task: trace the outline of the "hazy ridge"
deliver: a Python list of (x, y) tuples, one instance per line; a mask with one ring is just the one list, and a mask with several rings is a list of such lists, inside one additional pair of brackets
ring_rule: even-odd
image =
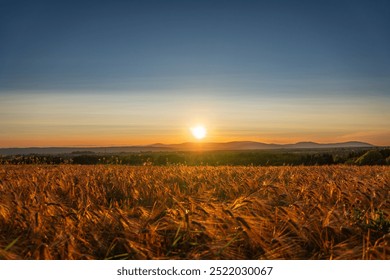
[(293, 144), (272, 144), (250, 141), (232, 141), (234, 142), (216, 143), (212, 142), (198, 143), (190, 142), (178, 144), (163, 144), (159, 143), (150, 145), (140, 146), (122, 146), (100, 147), (39, 147), (17, 148), (0, 148), (0, 155), (10, 155), (45, 154), (55, 154), (84, 153), (88, 152), (99, 153), (118, 153), (135, 152), (168, 151), (191, 151), (236, 150), (259, 150), (282, 149), (310, 149), (333, 148), (365, 148), (376, 147), (373, 145), (365, 142), (353, 141), (337, 143), (326, 143), (304, 142), (300, 142)]

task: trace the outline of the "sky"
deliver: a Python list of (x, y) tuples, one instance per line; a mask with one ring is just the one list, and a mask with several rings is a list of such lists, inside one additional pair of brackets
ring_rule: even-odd
[(292, 143), (303, 141), (326, 143), (350, 141), (362, 141), (377, 145), (390, 145), (390, 5), (389, 1), (300, 1), (296, 0), (254, 1), (187, 0), (177, 1), (118, 1), (39, 1), (0, 0), (0, 147), (65, 146), (111, 146), (198, 141), (191, 135), (190, 128), (198, 124), (204, 125), (207, 130), (206, 142), (253, 141), (269, 143)]

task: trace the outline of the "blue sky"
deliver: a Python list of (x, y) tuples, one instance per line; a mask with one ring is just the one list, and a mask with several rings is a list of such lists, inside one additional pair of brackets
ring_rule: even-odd
[(386, 1), (117, 1), (16, 1), (0, 1), (0, 146), (63, 145), (116, 145), (190, 141), (189, 127), (195, 123), (202, 123), (208, 127), (208, 141), (249, 140), (284, 143), (298, 141), (332, 142), (354, 140), (366, 141), (381, 145), (390, 145), (390, 59), (390, 4)]

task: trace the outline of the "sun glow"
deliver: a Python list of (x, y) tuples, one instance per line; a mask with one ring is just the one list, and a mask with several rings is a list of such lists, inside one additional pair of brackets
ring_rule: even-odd
[(193, 127), (190, 129), (192, 134), (196, 139), (200, 140), (204, 138), (206, 136), (207, 132), (206, 128), (203, 126), (202, 125), (198, 125), (198, 126)]

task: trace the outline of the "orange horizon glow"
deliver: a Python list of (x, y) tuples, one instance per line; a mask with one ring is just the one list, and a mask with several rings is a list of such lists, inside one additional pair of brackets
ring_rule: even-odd
[[(234, 97), (229, 98), (202, 96), (190, 92), (182, 97), (172, 94), (171, 99), (152, 93), (146, 99), (142, 94), (129, 96), (124, 94), (109, 95), (69, 94), (23, 94), (15, 95), (9, 94), (0, 96), (0, 147), (5, 148), (9, 147), (102, 146), (127, 146), (148, 145), (157, 143), (174, 144), (189, 142), (214, 142), (253, 141), (265, 143), (286, 144), (301, 142), (333, 143), (353, 141), (360, 141), (379, 146), (390, 146), (390, 112), (387, 105), (390, 100), (386, 97), (370, 97), (352, 100), (340, 98), (337, 102), (324, 97), (312, 99), (302, 97), (293, 99), (277, 97), (253, 97), (249, 100), (241, 100)], [(195, 139), (190, 129), (201, 122), (207, 130), (207, 136), (203, 139)]]
[(209, 135), (203, 139), (196, 139), (191, 135), (182, 137), (171, 137), (151, 138), (143, 137), (121, 138), (99, 137), (101, 138), (81, 137), (72, 137), (64, 138), (52, 137), (24, 139), (2, 140), (0, 142), (0, 148), (15, 148), (38, 147), (99, 147), (122, 146), (139, 146), (150, 145), (158, 143), (167, 144), (179, 144), (189, 142), (206, 142), (223, 143), (237, 141), (251, 141), (272, 144), (293, 144), (299, 142), (314, 142), (322, 144), (329, 143), (337, 143), (355, 141), (365, 142), (377, 146), (390, 146), (388, 139), (390, 139), (390, 135), (386, 138), (376, 138), (370, 135), (353, 138), (344, 137), (326, 138), (312, 137), (308, 138), (302, 137), (282, 137), (278, 138), (270, 137), (249, 137), (245, 138), (241, 137), (231, 137), (215, 136)]

